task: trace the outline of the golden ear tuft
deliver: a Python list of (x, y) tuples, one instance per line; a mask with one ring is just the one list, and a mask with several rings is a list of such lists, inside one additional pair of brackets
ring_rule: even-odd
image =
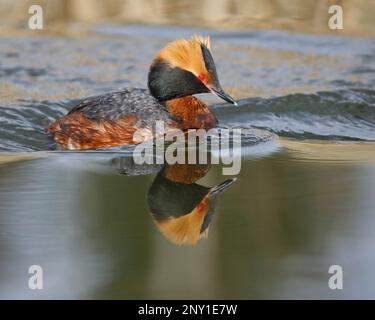
[(192, 41), (196, 41), (197, 42), (201, 45), (203, 45), (209, 49), (211, 48), (210, 40), (209, 36), (203, 37), (205, 36), (198, 35), (194, 35), (191, 39)]
[(199, 35), (195, 35), (190, 39), (178, 39), (170, 43), (160, 51), (156, 58), (165, 61), (174, 67), (178, 67), (191, 72), (197, 76), (201, 73), (208, 74), (202, 54), (201, 45), (205, 46), (206, 48), (210, 50), (210, 41), (209, 37), (204, 37)]

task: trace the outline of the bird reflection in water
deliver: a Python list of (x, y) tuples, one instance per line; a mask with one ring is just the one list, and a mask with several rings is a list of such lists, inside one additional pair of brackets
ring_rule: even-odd
[(210, 164), (201, 165), (195, 164), (153, 165), (136, 165), (131, 157), (120, 157), (112, 159), (112, 164), (119, 173), (126, 175), (141, 175), (157, 173), (147, 193), (147, 201), (150, 212), (157, 228), (168, 240), (177, 245), (195, 245), (201, 238), (207, 238), (210, 224), (215, 213), (218, 196), (235, 182), (238, 178), (232, 178), (228, 179), (214, 187), (208, 187), (195, 183), (207, 174), (211, 168)]

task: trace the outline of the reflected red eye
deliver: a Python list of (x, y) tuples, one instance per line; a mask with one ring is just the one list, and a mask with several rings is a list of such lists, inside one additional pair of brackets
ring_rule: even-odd
[(200, 75), (199, 73), (198, 79), (199, 77), (199, 81), (200, 79), (203, 83), (206, 79), (206, 77), (202, 72)]
[(197, 205), (197, 209), (200, 211), (204, 210), (205, 206), (206, 205), (202, 202)]

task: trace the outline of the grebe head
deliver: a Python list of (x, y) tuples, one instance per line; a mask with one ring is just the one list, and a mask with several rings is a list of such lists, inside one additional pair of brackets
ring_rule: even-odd
[(174, 244), (181, 245), (193, 245), (203, 238), (207, 238), (210, 224), (215, 213), (218, 196), (235, 182), (237, 178), (231, 178), (216, 186), (211, 188), (200, 185), (195, 182), (204, 176), (209, 170), (209, 166), (197, 165), (182, 165), (177, 165), (167, 166), (157, 174), (147, 194), (147, 202), (156, 226), (161, 233)]
[(148, 76), (148, 85), (151, 93), (160, 101), (165, 101), (190, 95), (211, 92), (226, 101), (231, 103), (236, 104), (235, 100), (223, 90), (218, 79), (216, 68), (213, 58), (210, 51), (210, 41), (208, 37), (195, 36), (188, 40), (183, 39), (177, 40), (169, 44), (158, 53), (151, 66)]

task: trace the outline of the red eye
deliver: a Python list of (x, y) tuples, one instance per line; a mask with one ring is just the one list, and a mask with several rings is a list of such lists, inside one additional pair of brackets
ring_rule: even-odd
[(204, 210), (205, 206), (206, 205), (202, 202), (197, 205), (197, 209), (200, 211)]
[(206, 77), (202, 72), (200, 75), (199, 73), (198, 79), (199, 77), (199, 81), (200, 79), (203, 83), (206, 79)]

